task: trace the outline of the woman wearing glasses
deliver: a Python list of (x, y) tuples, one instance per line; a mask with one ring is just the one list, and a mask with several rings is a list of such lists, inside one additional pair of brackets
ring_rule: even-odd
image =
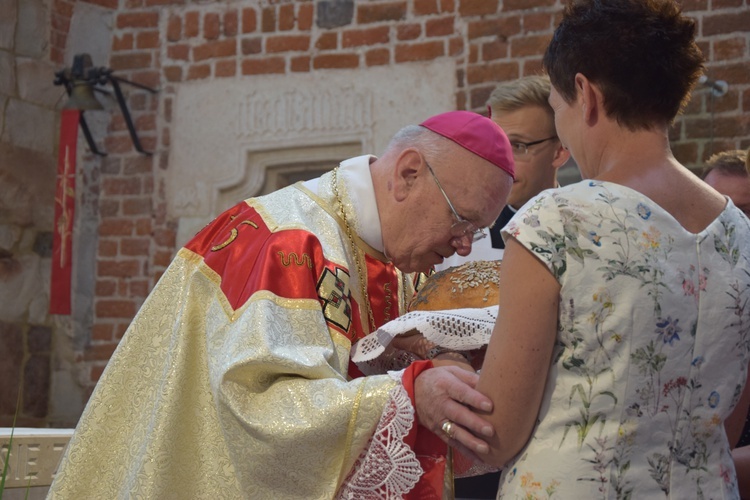
[(702, 72), (702, 57), (694, 39), (695, 23), (682, 15), (676, 2), (660, 0), (583, 0), (569, 4), (543, 59), (552, 84), (550, 99), (560, 140), (570, 151), (585, 178), (582, 182), (544, 193), (528, 202), (505, 228), (506, 248), (500, 282), (500, 311), (477, 386), (495, 402), (490, 418), (496, 431), (487, 461), (504, 469), (498, 497), (621, 498), (739, 498), (730, 448), (723, 426), (743, 392), (750, 355), (750, 223), (734, 205), (677, 162), (670, 150), (668, 129)]

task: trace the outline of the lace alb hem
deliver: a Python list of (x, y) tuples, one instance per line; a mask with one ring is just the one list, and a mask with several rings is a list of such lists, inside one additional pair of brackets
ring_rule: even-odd
[(388, 400), (375, 432), (336, 495), (336, 499), (400, 499), (416, 485), (424, 472), (414, 452), (404, 441), (414, 422), (414, 409), (404, 386), (400, 383), (390, 391)]

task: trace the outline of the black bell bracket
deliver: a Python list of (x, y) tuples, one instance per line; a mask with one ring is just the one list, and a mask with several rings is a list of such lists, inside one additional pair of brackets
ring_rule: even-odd
[(118, 77), (113, 74), (113, 70), (105, 67), (94, 67), (90, 55), (85, 53), (74, 56), (73, 65), (55, 73), (54, 85), (64, 85), (69, 98), (63, 109), (81, 109), (79, 122), (89, 147), (93, 153), (102, 156), (106, 156), (107, 152), (102, 152), (97, 148), (84, 117), (84, 110), (104, 109), (102, 105), (94, 96), (94, 91), (106, 94), (111, 92), (102, 86), (111, 85), (127, 126), (131, 139), (136, 150), (145, 155), (152, 155), (153, 153), (143, 149), (134, 126), (120, 83), (124, 83), (154, 93), (159, 92), (147, 86)]

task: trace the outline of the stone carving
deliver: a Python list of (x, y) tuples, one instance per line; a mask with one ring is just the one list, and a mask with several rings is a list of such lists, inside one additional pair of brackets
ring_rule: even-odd
[(282, 136), (286, 138), (295, 135), (309, 136), (312, 131), (317, 135), (326, 135), (367, 129), (372, 126), (372, 96), (369, 90), (357, 91), (352, 88), (345, 88), (334, 91), (317, 91), (297, 90), (276, 94), (253, 92), (246, 96), (240, 107), (238, 130), (238, 137), (247, 140), (257, 140)]
[(202, 199), (205, 198), (206, 184), (203, 182), (196, 182), (194, 185), (185, 187), (174, 193), (173, 198), (173, 206), (181, 213), (192, 214), (198, 211), (201, 206), (206, 201)]
[[(285, 183), (315, 176), (346, 158), (365, 153), (377, 154), (383, 151), (394, 132), (408, 123), (417, 123), (436, 111), (456, 109), (455, 60), (448, 58), (441, 58), (430, 62), (304, 73), (255, 75), (251, 78), (215, 80), (179, 85), (173, 107), (174, 120), (170, 144), (169, 167), (163, 174), (167, 192), (169, 216), (178, 221), (177, 244), (184, 244), (218, 213), (243, 199), (276, 189)], [(343, 7), (348, 1), (330, 0), (329, 6)]]

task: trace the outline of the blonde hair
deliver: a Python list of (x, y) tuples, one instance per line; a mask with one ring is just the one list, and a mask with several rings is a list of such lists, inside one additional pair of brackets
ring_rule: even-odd
[(728, 150), (713, 155), (706, 161), (706, 167), (703, 172), (702, 178), (705, 178), (712, 169), (724, 174), (745, 177), (750, 176), (750, 156), (746, 150)]
[(544, 75), (530, 75), (514, 80), (500, 83), (493, 91), (489, 97), (488, 104), (492, 113), (508, 112), (516, 110), (523, 107), (532, 105), (539, 106), (548, 111), (551, 116), (553, 116), (553, 111), (548, 102), (551, 88), (550, 81), (548, 77)]

